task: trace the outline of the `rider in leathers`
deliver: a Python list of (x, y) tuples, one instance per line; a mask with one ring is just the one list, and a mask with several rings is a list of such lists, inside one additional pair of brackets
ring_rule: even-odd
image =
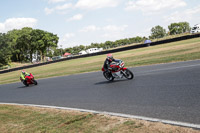
[(22, 72), (20, 76), (20, 78), (21, 78), (23, 83), (26, 85), (27, 83), (25, 77), (26, 76), (31, 75), (24, 70), (22, 70)]
[(113, 68), (110, 68), (110, 63), (114, 61), (115, 61), (115, 60), (112, 55), (113, 54), (107, 54), (107, 57), (105, 61), (104, 62), (104, 66), (103, 66), (105, 71), (108, 72), (109, 72), (111, 71), (109, 70)]

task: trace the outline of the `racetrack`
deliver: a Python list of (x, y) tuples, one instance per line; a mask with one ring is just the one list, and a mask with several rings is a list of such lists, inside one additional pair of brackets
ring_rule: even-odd
[(0, 102), (5, 103), (17, 103), (30, 104), (47, 105), (94, 110), (127, 114), (162, 119), (189, 123), (200, 124), (200, 59), (195, 61), (191, 61), (156, 65), (132, 68), (130, 68), (136, 76), (133, 80), (116, 80), (113, 82), (109, 82), (103, 77), (102, 72), (85, 73), (85, 74), (67, 76), (38, 80), (39, 85), (26, 87), (21, 82), (10, 84), (0, 85)]

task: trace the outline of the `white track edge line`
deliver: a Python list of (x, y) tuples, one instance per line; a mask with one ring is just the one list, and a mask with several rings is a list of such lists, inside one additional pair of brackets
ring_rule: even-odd
[(123, 117), (127, 118), (131, 118), (143, 120), (155, 122), (161, 122), (161, 123), (173, 125), (186, 127), (200, 129), (200, 124), (196, 124), (183, 122), (167, 120), (154, 118), (147, 117), (141, 116), (132, 115), (119, 113), (108, 112), (100, 111), (91, 110), (75, 108), (64, 107), (54, 106), (44, 105), (28, 104), (12, 103), (0, 103), (0, 105), (19, 105), (28, 106), (44, 108), (62, 109), (65, 110), (71, 110), (83, 112), (87, 112), (97, 114), (103, 114), (107, 115)]

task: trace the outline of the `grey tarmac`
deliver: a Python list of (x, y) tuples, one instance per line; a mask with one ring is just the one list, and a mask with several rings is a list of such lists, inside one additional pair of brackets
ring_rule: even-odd
[(196, 60), (194, 61), (190, 61), (174, 63), (162, 64), (138, 67), (128, 68), (135, 74), (135, 78), (132, 80), (121, 79), (110, 82), (105, 79), (100, 71), (98, 72), (87, 73), (60, 77), (37, 80), (38, 84), (37, 86), (33, 85), (26, 87), (20, 82), (10, 84), (0, 85), (0, 103), (10, 103), (29, 104), (55, 106), (90, 110), (94, 110), (102, 112), (110, 112), (129, 115), (140, 116), (151, 118), (195, 124), (200, 125), (200, 60)]

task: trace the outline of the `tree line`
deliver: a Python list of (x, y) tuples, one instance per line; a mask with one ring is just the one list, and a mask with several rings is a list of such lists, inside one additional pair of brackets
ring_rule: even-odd
[(42, 61), (43, 59), (44, 61), (44, 57), (51, 53), (51, 51), (52, 49), (57, 47), (58, 39), (59, 39), (58, 36), (52, 33), (38, 29), (34, 29), (27, 27), (26, 27), (19, 30), (14, 29), (14, 30), (9, 31), (6, 33), (0, 33), (0, 67), (1, 67), (8, 64), (12, 61), (15, 62), (32, 62), (33, 57), (33, 54), (38, 53), (37, 55), (39, 55)]
[(151, 29), (151, 36), (148, 37), (151, 39), (155, 39), (162, 38), (169, 35), (174, 35), (183, 33), (188, 32), (190, 32), (191, 29), (189, 23), (187, 22), (180, 22), (178, 23), (171, 23), (168, 27), (168, 32), (166, 32), (166, 29), (165, 29), (159, 25), (156, 26)]
[(138, 37), (128, 38), (122, 39), (114, 41), (107, 41), (103, 43), (91, 43), (91, 45), (87, 46), (81, 45), (68, 48), (64, 49), (60, 48), (61, 49), (56, 49), (55, 54), (56, 56), (56, 54), (59, 55), (60, 53), (64, 54), (66, 52), (71, 53), (75, 55), (79, 53), (80, 51), (89, 49), (90, 48), (100, 48), (107, 49), (114, 48), (120, 46), (126, 45), (134, 43), (140, 43), (147, 39), (146, 37), (142, 37), (136, 36)]
[(159, 25), (156, 26), (151, 29), (151, 35), (148, 37), (139, 37), (139, 36), (131, 38), (127, 38), (114, 41), (107, 41), (104, 43), (91, 43), (91, 45), (87, 46), (85, 46), (81, 45), (69, 48), (64, 49), (57, 49), (56, 52), (58, 56), (60, 53), (64, 53), (66, 52), (70, 53), (77, 54), (81, 51), (84, 50), (91, 48), (101, 48), (105, 49), (114, 48), (120, 46), (126, 45), (134, 43), (141, 43), (145, 41), (147, 39), (155, 39), (162, 38), (169, 35), (174, 35), (183, 33), (188, 32), (189, 32), (191, 28), (190, 27), (188, 22), (180, 22), (178, 23), (171, 23), (168, 27), (168, 33), (164, 28)]
[(62, 55), (66, 52), (73, 54), (78, 54), (80, 51), (85, 50), (91, 48), (99, 48), (108, 49), (126, 45), (134, 43), (141, 43), (145, 41), (147, 39), (156, 39), (164, 37), (170, 35), (174, 35), (189, 32), (191, 28), (190, 27), (188, 22), (181, 22), (177, 23), (171, 23), (168, 27), (168, 32), (164, 28), (159, 25), (156, 26), (151, 29), (151, 35), (148, 37), (138, 37), (140, 36), (135, 37), (122, 39), (114, 41), (107, 41), (103, 43), (91, 43), (91, 45), (87, 46), (81, 45), (63, 49), (62, 48), (58, 48), (57, 44), (59, 39), (57, 35), (49, 32), (38, 29), (33, 29), (29, 27), (26, 27), (19, 30), (14, 29), (14, 30), (9, 31), (6, 33), (0, 33), (0, 67), (1, 67), (10, 63), (8, 62), (23, 62), (27, 61), (28, 62), (32, 62), (33, 57), (32, 56), (36, 53), (38, 54), (41, 59), (39, 60), (44, 60), (45, 55), (46, 56), (50, 57)]

